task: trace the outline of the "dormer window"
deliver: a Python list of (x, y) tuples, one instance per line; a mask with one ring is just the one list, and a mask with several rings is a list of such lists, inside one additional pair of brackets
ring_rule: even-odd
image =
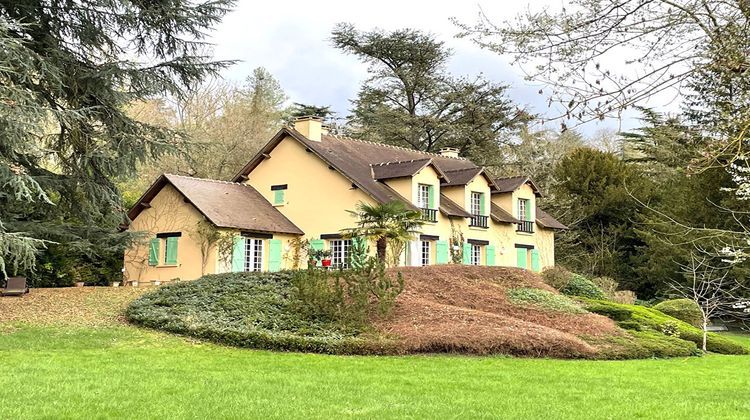
[(423, 219), (430, 222), (437, 222), (437, 211), (435, 208), (435, 194), (433, 185), (423, 184), (418, 184), (417, 195), (417, 206), (423, 211)]
[(488, 228), (488, 218), (485, 214), (485, 194), (481, 192), (471, 192), (470, 201), (470, 212), (472, 215), (470, 221), (470, 226), (475, 227)]
[(518, 206), (517, 204), (518, 211), (517, 218), (521, 221), (518, 224), (517, 231), (527, 233), (533, 233), (533, 229), (534, 221), (531, 215), (531, 205), (529, 199), (518, 199)]

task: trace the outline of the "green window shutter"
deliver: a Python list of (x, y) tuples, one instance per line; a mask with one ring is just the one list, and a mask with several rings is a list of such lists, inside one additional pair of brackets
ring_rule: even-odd
[(480, 193), (479, 195), (480, 199), (480, 215), (486, 215), (485, 204), (485, 195), (484, 193)]
[(151, 238), (149, 245), (149, 266), (157, 266), (159, 261), (159, 256), (160, 238)]
[(284, 204), (285, 198), (285, 190), (275, 190), (274, 193), (274, 205), (279, 205)]
[(177, 264), (178, 237), (167, 237), (166, 240), (165, 260), (165, 264)]
[(517, 254), (517, 266), (520, 268), (527, 268), (527, 249), (525, 248), (516, 248)]
[(531, 214), (531, 205), (530, 200), (525, 200), (526, 205), (525, 206), (525, 212), (526, 212), (525, 216), (527, 221), (532, 221)]
[(231, 266), (232, 272), (240, 272), (244, 271), (245, 267), (245, 239), (241, 236), (238, 235), (233, 237), (233, 245)]
[(487, 245), (489, 246), (486, 246), (486, 265), (489, 266), (494, 266), (495, 264), (495, 247), (491, 245)]
[(435, 209), (435, 189), (434, 185), (429, 185), (428, 188), (428, 204), (430, 209)]
[(272, 272), (279, 271), (281, 270), (282, 254), (282, 245), (281, 240), (277, 239), (269, 239), (269, 257), (268, 270)]
[(539, 251), (535, 249), (531, 251), (531, 267), (534, 272), (539, 272), (540, 270), (540, 258)]
[(449, 261), (449, 245), (447, 241), (436, 241), (436, 264), (447, 264)]
[[(324, 240), (320, 239), (314, 239), (316, 240), (311, 240), (309, 246), (310, 250), (323, 250), (324, 248)], [(321, 265), (321, 261), (317, 261), (316, 265), (319, 266)]]
[(464, 243), (463, 246), (462, 259), (462, 263), (467, 265), (471, 264), (471, 244), (467, 243)]

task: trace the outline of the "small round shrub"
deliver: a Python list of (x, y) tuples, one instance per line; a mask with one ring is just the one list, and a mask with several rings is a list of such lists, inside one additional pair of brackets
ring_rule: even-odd
[(562, 288), (560, 290), (564, 295), (585, 297), (591, 299), (605, 299), (606, 296), (602, 289), (590, 280), (580, 275), (574, 274), (568, 283)]
[(575, 274), (561, 267), (557, 266), (551, 266), (553, 267), (546, 268), (541, 274), (543, 281), (548, 285), (558, 290), (559, 290), (566, 286)]
[(661, 302), (653, 307), (655, 309), (663, 313), (688, 323), (696, 327), (701, 327), (702, 323), (702, 317), (701, 310), (695, 302), (689, 299), (675, 299)]

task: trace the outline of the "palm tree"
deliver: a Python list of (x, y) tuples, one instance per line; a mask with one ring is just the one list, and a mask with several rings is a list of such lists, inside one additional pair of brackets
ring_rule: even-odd
[(344, 234), (349, 237), (365, 237), (376, 242), (377, 257), (381, 262), (385, 262), (388, 241), (405, 242), (413, 239), (419, 232), (424, 223), (421, 211), (409, 209), (402, 201), (392, 201), (387, 203), (371, 205), (362, 202), (358, 202), (356, 211), (348, 211), (358, 219), (356, 228), (345, 229)]

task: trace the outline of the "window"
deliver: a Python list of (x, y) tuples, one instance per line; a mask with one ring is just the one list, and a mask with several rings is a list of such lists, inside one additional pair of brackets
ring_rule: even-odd
[(270, 187), (273, 193), (273, 205), (281, 205), (285, 204), (285, 192), (288, 187), (286, 183), (282, 185), (274, 185)]
[(263, 253), (263, 240), (255, 238), (245, 238), (245, 264), (244, 271), (262, 271)]
[[(179, 237), (181, 237), (181, 232), (166, 232), (156, 234), (156, 238), (154, 238), (150, 241), (149, 250), (149, 266), (166, 265), (177, 265), (178, 243)], [(164, 248), (163, 257), (160, 261), (160, 249)]]
[(349, 257), (351, 248), (352, 242), (351, 240), (331, 240), (330, 245), (332, 265), (335, 267), (348, 268)]
[(529, 214), (530, 209), (528, 201), (530, 201), (527, 199), (519, 199), (518, 202), (518, 219), (524, 221), (528, 220), (530, 219)]
[(421, 241), (421, 264), (422, 266), (426, 266), (430, 265), (430, 242), (428, 241)]
[(470, 261), (471, 265), (480, 265), (481, 263), (481, 245), (473, 244), (471, 246), (471, 256)]
[(483, 193), (477, 192), (471, 192), (471, 196), (470, 209), (471, 213), (475, 215), (479, 215), (483, 214), (482, 203), (483, 205)]
[(430, 186), (425, 184), (419, 184), (418, 189), (417, 206), (420, 208), (430, 208)]

